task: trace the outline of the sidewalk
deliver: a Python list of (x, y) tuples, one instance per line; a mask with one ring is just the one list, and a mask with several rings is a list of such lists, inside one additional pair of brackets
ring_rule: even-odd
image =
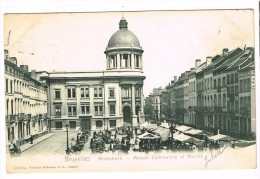
[(54, 135), (56, 134), (53, 133), (49, 133), (43, 136), (33, 140), (33, 144), (32, 144), (29, 142), (25, 144), (20, 146), (21, 152), (23, 152), (27, 150), (35, 145), (38, 145), (36, 144), (40, 143), (45, 140)]

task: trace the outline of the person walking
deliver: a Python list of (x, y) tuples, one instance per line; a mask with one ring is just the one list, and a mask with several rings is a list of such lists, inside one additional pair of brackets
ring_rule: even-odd
[(32, 145), (33, 143), (33, 136), (31, 134), (30, 141)]

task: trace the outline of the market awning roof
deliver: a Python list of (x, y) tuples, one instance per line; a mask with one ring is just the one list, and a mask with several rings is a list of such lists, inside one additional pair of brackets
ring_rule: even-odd
[(169, 128), (169, 124), (167, 123), (162, 123), (160, 126), (160, 127)]
[(215, 135), (208, 138), (211, 140), (215, 140), (213, 141), (222, 140), (230, 140), (228, 141), (237, 140), (234, 138), (226, 135), (220, 134)]
[(146, 132), (138, 136), (137, 137), (141, 139), (154, 139), (159, 138), (159, 137), (153, 134)]
[(200, 145), (204, 144), (204, 141), (202, 140), (196, 139), (198, 138), (192, 137), (184, 134), (180, 134), (172, 137), (174, 138), (174, 139), (179, 141), (182, 142), (186, 142), (191, 144)]
[(187, 131), (191, 129), (192, 129), (192, 127), (188, 127), (188, 126), (181, 125), (181, 126), (176, 127), (176, 131), (177, 130), (182, 132)]
[(152, 132), (157, 133), (158, 133), (166, 128), (161, 127), (158, 127), (157, 129)]
[(198, 129), (191, 129), (191, 130), (184, 132), (188, 134), (194, 135), (198, 134), (203, 133), (203, 131)]
[(145, 127), (151, 124), (147, 122), (143, 122), (145, 123), (140, 124), (140, 127)]
[(184, 134), (180, 134), (173, 137), (176, 141), (177, 140), (183, 142), (188, 141), (191, 137)]
[(160, 127), (155, 124), (151, 124), (145, 127), (146, 128), (153, 131), (157, 129), (158, 127)]
[(161, 130), (159, 134), (161, 137), (162, 141), (167, 141), (169, 138), (170, 133), (169, 129), (164, 129), (162, 130)]

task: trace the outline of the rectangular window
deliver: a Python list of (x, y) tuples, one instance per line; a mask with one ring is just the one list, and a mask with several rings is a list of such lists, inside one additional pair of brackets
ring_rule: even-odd
[(55, 99), (60, 99), (61, 98), (60, 93), (60, 89), (56, 89), (54, 90), (55, 92)]
[(13, 81), (11, 79), (10, 82), (10, 90), (11, 94), (13, 91), (12, 87), (13, 89), (13, 83), (12, 85)]
[(249, 91), (250, 93), (251, 85), (251, 79), (249, 77), (247, 80), (246, 78), (247, 84), (246, 88), (248, 93)]
[(96, 128), (102, 128), (103, 124), (104, 123), (100, 120), (98, 121), (96, 121)]
[(117, 127), (116, 126), (116, 120), (109, 120), (110, 129), (111, 128)]
[(97, 88), (94, 88), (94, 97), (98, 97), (98, 93), (97, 90), (98, 92)]
[(86, 88), (81, 88), (81, 98), (88, 98), (89, 96), (89, 88), (84, 87)]
[(135, 92), (135, 97), (141, 97), (140, 88), (137, 88)]
[(88, 105), (81, 105), (81, 114), (89, 114), (90, 112), (90, 106)]
[(138, 69), (140, 66), (140, 60), (139, 55), (135, 55), (136, 57), (136, 63), (135, 64)]
[(226, 77), (223, 77), (222, 82), (223, 86), (227, 85), (226, 84)]
[(55, 117), (59, 117), (60, 119), (61, 115), (61, 106), (60, 105), (56, 105), (55, 108)]
[(75, 87), (70, 87), (67, 89), (68, 97), (69, 98), (76, 98), (76, 91)]
[(114, 99), (115, 97), (115, 90), (113, 89), (109, 89), (109, 98), (110, 98)]
[(9, 91), (8, 86), (9, 86), (8, 81), (8, 79), (6, 79), (6, 92), (8, 92)]
[(236, 85), (235, 88), (235, 95), (238, 95), (238, 85)]
[(115, 104), (110, 104), (110, 115), (115, 115)]
[(94, 88), (94, 97), (102, 97), (103, 95), (102, 96), (103, 91), (102, 93), (102, 88), (96, 88), (98, 87)]
[(95, 109), (95, 114), (96, 116), (101, 115), (103, 115), (103, 104), (101, 103), (99, 104), (98, 102), (97, 105), (96, 103), (94, 107)]
[(235, 83), (238, 83), (238, 74), (235, 74), (234, 78), (235, 76)]
[(76, 110), (77, 109), (76, 106), (68, 106), (68, 116), (76, 116), (77, 115)]
[(234, 74), (231, 74), (231, 84), (234, 84)]
[(223, 107), (226, 108), (226, 94), (223, 94)]
[(221, 86), (221, 78), (218, 78), (218, 86)]
[(216, 79), (214, 79), (214, 89), (216, 89), (217, 84), (216, 83)]
[(230, 82), (230, 75), (227, 75), (227, 83), (229, 86)]
[(130, 88), (122, 88), (122, 97), (131, 97), (130, 92)]
[(99, 97), (102, 97), (102, 88), (99, 88)]

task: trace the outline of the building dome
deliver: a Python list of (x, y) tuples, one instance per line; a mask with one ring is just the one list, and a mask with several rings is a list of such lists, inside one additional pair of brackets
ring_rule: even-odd
[(127, 22), (123, 17), (120, 21), (119, 26), (119, 30), (114, 33), (111, 37), (108, 43), (107, 48), (107, 49), (111, 48), (122, 47), (134, 47), (141, 48), (140, 45), (139, 41), (135, 34), (134, 34), (130, 31), (127, 28)]

